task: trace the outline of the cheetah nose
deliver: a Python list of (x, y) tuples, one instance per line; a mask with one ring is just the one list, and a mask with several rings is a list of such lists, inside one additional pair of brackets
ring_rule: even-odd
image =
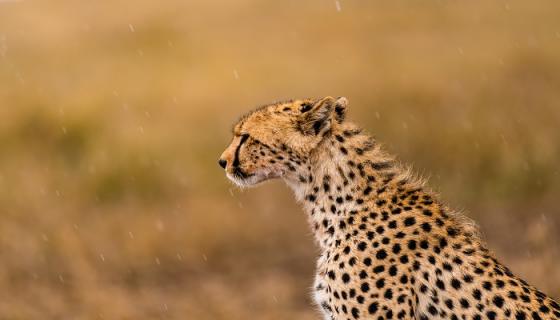
[(221, 167), (225, 169), (227, 165), (227, 161), (223, 159), (219, 159), (219, 161), (218, 162)]

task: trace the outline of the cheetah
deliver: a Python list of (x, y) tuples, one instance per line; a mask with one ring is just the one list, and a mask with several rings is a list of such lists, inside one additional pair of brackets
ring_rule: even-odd
[(233, 128), (233, 140), (220, 157), (219, 163), (230, 180), (242, 187), (249, 187), (269, 179), (280, 178), (294, 191), (297, 200), (302, 204), (320, 251), (313, 288), (314, 300), (324, 319), (374, 319), (378, 320), (407, 319), (495, 320), (502, 319), (530, 320), (553, 319), (560, 320), (560, 305), (554, 300), (516, 276), (495, 258), (478, 235), (475, 225), (463, 215), (450, 209), (409, 170), (384, 151), (378, 143), (354, 124), (345, 119), (348, 103), (346, 98), (325, 97), (320, 99), (302, 99), (265, 105), (243, 116)]

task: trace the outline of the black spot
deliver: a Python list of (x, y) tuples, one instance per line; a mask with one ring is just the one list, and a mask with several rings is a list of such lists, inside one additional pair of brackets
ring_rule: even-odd
[(409, 262), (408, 256), (406, 255), (402, 255), (399, 259), (402, 264), (405, 264)]
[(380, 265), (375, 267), (374, 267), (373, 271), (376, 273), (380, 273), (384, 271), (385, 269), (386, 268), (382, 265)]
[(353, 307), (351, 310), (352, 315), (356, 320), (359, 316), (359, 312), (357, 308)]
[(461, 287), (461, 283), (458, 279), (454, 278), (451, 281), (451, 285), (454, 289), (459, 290)]
[(360, 285), (362, 286), (360, 287), (362, 292), (368, 292), (370, 288), (368, 283), (366, 282), (364, 282)]
[(382, 260), (386, 258), (387, 256), (386, 250), (382, 249), (380, 250), (376, 253), (376, 258), (380, 260)]
[(504, 304), (504, 300), (501, 296), (497, 295), (492, 299), (494, 300), (492, 300), (495, 305), (499, 308), (502, 308)]
[(407, 226), (411, 226), (415, 224), (416, 222), (415, 218), (413, 217), (407, 217), (404, 221), (404, 225)]
[(427, 222), (426, 222), (422, 224), (421, 227), (425, 232), (430, 232), (432, 228), (430, 224)]
[(500, 280), (496, 280), (496, 287), (499, 288), (503, 288), (505, 285), (504, 281)]
[(480, 301), (481, 299), (481, 295), (482, 297), (481, 291), (478, 289), (474, 289), (473, 292), (473, 296), (475, 299)]
[(410, 250), (414, 250), (416, 249), (416, 245), (417, 245), (415, 240), (410, 240), (408, 243), (408, 247)]
[(369, 305), (368, 310), (369, 314), (375, 314), (377, 312), (378, 308), (378, 303), (376, 302), (374, 302)]
[(458, 230), (452, 227), (448, 227), (447, 230), (448, 235), (452, 237), (454, 237), (458, 235)]
[(381, 170), (389, 168), (392, 166), (392, 162), (390, 161), (387, 161), (383, 162), (371, 163), (372, 168), (376, 170)]
[(408, 283), (408, 277), (406, 275), (402, 275), (400, 279), (400, 281), (403, 285), (404, 284)]
[(436, 316), (438, 313), (437, 308), (434, 308), (436, 307), (430, 304), (428, 308), (428, 312), (434, 316)]
[(367, 244), (364, 242), (360, 242), (358, 245), (358, 249), (361, 251), (365, 251), (366, 247), (367, 249)]
[(350, 277), (348, 273), (344, 273), (341, 278), (344, 283), (348, 283), (350, 281)]
[(364, 271), (366, 270), (361, 270), (360, 275), (359, 273), (359, 277), (362, 279), (364, 279), (368, 276), (367, 272)]

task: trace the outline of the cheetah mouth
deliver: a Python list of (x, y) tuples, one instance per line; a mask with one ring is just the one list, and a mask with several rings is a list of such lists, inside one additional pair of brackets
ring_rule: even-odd
[(240, 168), (236, 167), (237, 168), (233, 168), (233, 172), (226, 174), (229, 179), (239, 187), (250, 187), (258, 184), (267, 180), (279, 177), (279, 175), (271, 172), (267, 172), (261, 171), (254, 173), (248, 173), (244, 171)]
[(253, 176), (255, 176), (255, 174), (251, 174), (244, 171), (240, 168), (239, 167), (235, 167), (234, 169), (233, 167), (233, 176), (239, 179), (247, 179)]

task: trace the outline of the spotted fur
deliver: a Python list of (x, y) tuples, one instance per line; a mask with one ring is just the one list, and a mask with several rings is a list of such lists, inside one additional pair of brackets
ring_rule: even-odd
[(473, 223), (447, 207), (404, 167), (383, 151), (379, 144), (355, 125), (345, 120), (347, 99), (327, 97), (319, 100), (306, 99), (276, 103), (264, 106), (242, 117), (234, 127), (232, 144), (222, 154), (220, 162), (230, 179), (241, 186), (251, 186), (271, 178), (282, 178), (294, 191), (298, 200), (302, 203), (320, 250), (314, 286), (314, 298), (325, 319), (374, 319), (378, 320), (407, 319), (495, 320), (502, 319), (529, 320), (560, 320), (560, 307), (557, 302), (516, 276), (496, 259), (479, 237)]

